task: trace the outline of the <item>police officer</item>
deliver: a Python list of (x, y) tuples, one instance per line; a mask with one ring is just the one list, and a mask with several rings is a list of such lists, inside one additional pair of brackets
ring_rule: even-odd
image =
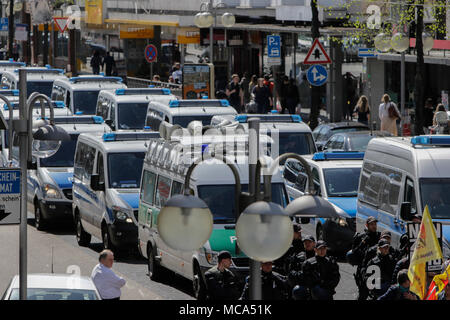
[[(268, 261), (261, 264), (262, 290), (262, 300), (288, 300), (288, 291), (286, 278), (277, 273), (272, 271), (273, 263), (272, 261)], [(249, 277), (247, 277), (245, 286), (240, 300), (249, 300)]]
[[(378, 249), (378, 244), (369, 248), (366, 252), (362, 264), (364, 268), (366, 267), (369, 261), (375, 257)], [(401, 252), (391, 246), (389, 246), (389, 251), (390, 255), (394, 258), (396, 262), (401, 258)], [(385, 231), (381, 232), (380, 239), (385, 239), (390, 245), (391, 241), (391, 233), (390, 231), (384, 230)]]
[(207, 292), (209, 300), (234, 300), (238, 299), (240, 294), (236, 278), (234, 274), (228, 269), (231, 265), (231, 261), (232, 255), (227, 251), (221, 251), (218, 256), (218, 265), (211, 268), (205, 274), (205, 278), (207, 286)]
[(333, 258), (327, 256), (327, 246), (325, 242), (320, 240), (316, 243), (315, 250), (315, 256), (307, 260), (304, 264), (302, 269), (304, 278), (305, 286), (310, 289), (312, 300), (333, 300), (333, 295), (335, 294), (335, 290), (340, 280), (339, 266)]
[(283, 275), (287, 275), (289, 271), (289, 266), (293, 258), (298, 254), (305, 251), (305, 248), (302, 239), (301, 228), (301, 224), (294, 223), (293, 225), (294, 235), (292, 243), (290, 247), (286, 253), (282, 257), (278, 259), (274, 262), (275, 270)]
[(353, 258), (352, 265), (357, 265), (357, 269), (354, 275), (356, 283), (359, 292), (358, 296), (358, 300), (366, 300), (368, 296), (367, 288), (363, 279), (364, 274), (362, 272), (363, 266), (363, 261), (366, 251), (371, 247), (377, 244), (380, 238), (380, 232), (377, 231), (377, 220), (372, 216), (367, 218), (365, 225), (366, 229), (364, 233), (358, 233), (354, 236), (353, 240), (352, 249), (352, 254)]
[(315, 240), (313, 236), (308, 235), (303, 238), (303, 243), (306, 251), (301, 252), (293, 257), (289, 266), (288, 281), (291, 288), (293, 288), (292, 293), (293, 299), (298, 300), (306, 300), (309, 295), (305, 286), (302, 269), (305, 261), (315, 256)]
[(374, 299), (375, 299), (382, 295), (387, 291), (391, 284), (392, 277), (394, 270), (396, 262), (395, 260), (389, 252), (390, 243), (385, 239), (380, 239), (378, 243), (378, 248), (376, 256), (369, 261), (365, 270), (364, 282), (367, 283), (370, 277), (373, 276), (373, 271), (369, 269), (370, 266), (374, 266), (378, 267), (375, 273), (375, 276), (380, 277), (380, 287), (369, 290), (369, 292)]
[(409, 258), (410, 250), (410, 243), (409, 238), (407, 234), (403, 234), (400, 238), (400, 245), (399, 252), (401, 252), (401, 256), (400, 260), (398, 260), (394, 269), (393, 275), (392, 278), (392, 284), (395, 284), (397, 280), (397, 277), (400, 271), (404, 269), (409, 269), (410, 262)]

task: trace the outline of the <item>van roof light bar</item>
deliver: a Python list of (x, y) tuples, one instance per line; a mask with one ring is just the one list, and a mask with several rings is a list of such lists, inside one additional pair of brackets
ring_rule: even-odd
[(82, 76), (78, 77), (73, 77), (68, 80), (72, 83), (91, 82), (111, 82), (122, 83), (123, 81), (124, 80), (120, 77), (112, 77), (94, 76)]
[(103, 136), (103, 141), (106, 142), (127, 141), (143, 141), (157, 138), (161, 138), (159, 132), (121, 132), (119, 133), (105, 133)]
[(285, 115), (273, 113), (269, 114), (259, 115), (240, 115), (236, 116), (235, 121), (237, 121), (240, 123), (247, 123), (249, 119), (255, 118), (259, 118), (260, 122), (279, 123), (300, 123), (302, 122), (302, 118), (298, 115)]
[(131, 89), (117, 89), (115, 92), (116, 95), (166, 95), (171, 95), (171, 93), (170, 89), (164, 88), (133, 88)]
[(450, 146), (450, 136), (429, 135), (427, 136), (416, 136), (412, 138), (411, 139), (411, 144), (414, 146), (418, 145), (427, 146)]
[(364, 158), (364, 152), (317, 152), (319, 153), (315, 153), (312, 159), (315, 161), (336, 160), (363, 160)]

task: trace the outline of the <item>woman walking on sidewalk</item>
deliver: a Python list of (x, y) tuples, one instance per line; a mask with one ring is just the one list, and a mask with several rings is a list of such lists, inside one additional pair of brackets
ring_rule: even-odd
[(400, 119), (400, 113), (395, 103), (391, 101), (389, 95), (385, 94), (382, 99), (381, 103), (379, 107), (379, 117), (381, 121), (381, 131), (386, 131), (390, 132), (393, 136), (398, 136), (397, 125), (397, 119)]

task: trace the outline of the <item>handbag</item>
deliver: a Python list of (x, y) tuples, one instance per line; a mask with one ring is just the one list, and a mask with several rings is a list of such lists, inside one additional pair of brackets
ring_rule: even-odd
[(388, 112), (389, 118), (393, 119), (396, 118), (400, 118), (400, 116), (396, 110), (393, 104), (391, 102), (388, 108)]

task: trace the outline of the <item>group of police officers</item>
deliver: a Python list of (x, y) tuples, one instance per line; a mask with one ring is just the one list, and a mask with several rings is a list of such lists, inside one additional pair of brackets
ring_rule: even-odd
[[(262, 300), (332, 300), (340, 280), (339, 267), (335, 257), (327, 255), (327, 244), (321, 240), (316, 242), (313, 236), (307, 235), (302, 238), (300, 224), (294, 224), (294, 239), (288, 251), (279, 260), (263, 262), (261, 266), (262, 288)], [(383, 300), (416, 300), (417, 296), (410, 292), (408, 275), (410, 243), (406, 234), (400, 238), (400, 247), (396, 249), (390, 246), (391, 236), (390, 231), (377, 232), (377, 221), (373, 216), (366, 219), (365, 232), (355, 234), (351, 250), (347, 255), (348, 262), (357, 267), (354, 275), (358, 290), (358, 300), (374, 299)], [(244, 285), (229, 269), (232, 263), (232, 255), (227, 251), (221, 251), (218, 256), (218, 264), (205, 273), (208, 300), (249, 300), (249, 277), (246, 277)]]

